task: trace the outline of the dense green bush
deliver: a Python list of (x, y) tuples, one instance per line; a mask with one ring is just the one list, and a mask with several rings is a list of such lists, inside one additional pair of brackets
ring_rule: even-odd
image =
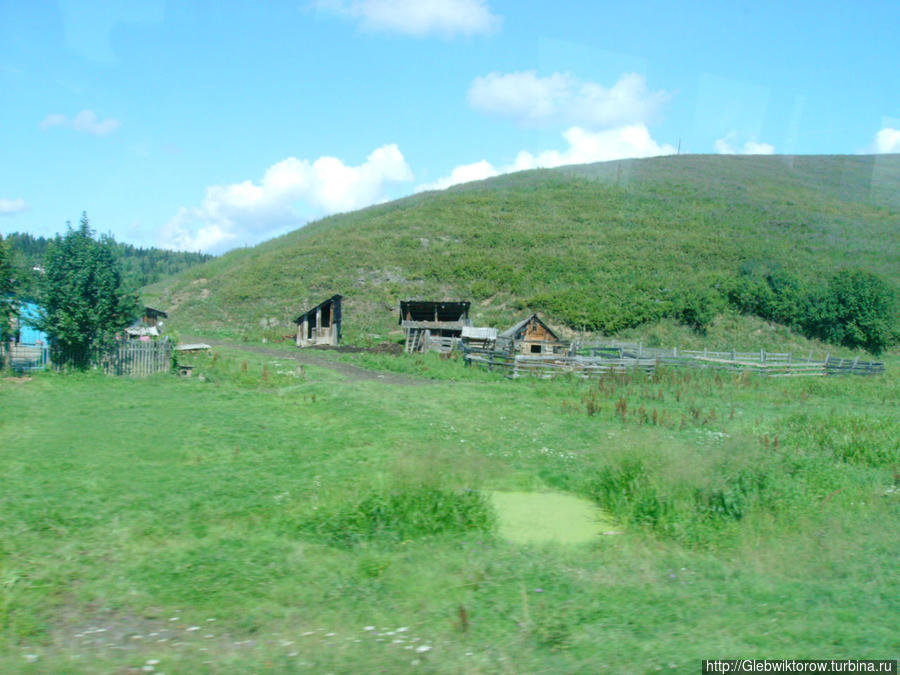
[(742, 313), (750, 314), (795, 328), (807, 336), (853, 349), (865, 349), (874, 354), (879, 354), (898, 340), (895, 315), (895, 301), (890, 287), (879, 277), (867, 271), (845, 269), (838, 272), (825, 283), (810, 283), (798, 275), (783, 269), (745, 268), (728, 285), (726, 296), (729, 304)]
[(646, 461), (629, 455), (614, 461), (587, 478), (583, 491), (620, 521), (647, 529), (665, 537), (693, 545), (702, 545), (721, 538), (723, 531), (755, 513), (778, 517), (798, 516), (798, 504), (802, 504), (811, 490), (819, 492), (807, 479), (815, 470), (810, 463), (804, 462), (792, 468), (778, 455), (760, 455), (755, 448), (746, 446), (700, 459), (704, 466), (700, 471), (685, 473), (667, 461)]
[(457, 534), (474, 531), (488, 533), (494, 529), (495, 517), (489, 502), (479, 492), (471, 490), (453, 490), (422, 484), (367, 492), (332, 509), (327, 508), (319, 510), (303, 524), (302, 529), (332, 545), (349, 546), (363, 542), (394, 543), (442, 534)]
[(853, 349), (862, 348), (874, 354), (879, 354), (897, 340), (894, 312), (894, 299), (890, 289), (884, 281), (875, 275), (862, 270), (845, 270), (840, 271), (831, 278), (826, 289), (810, 300), (804, 327), (808, 335)]
[(676, 296), (672, 304), (671, 316), (699, 333), (704, 334), (707, 328), (719, 312), (724, 308), (724, 298), (713, 288), (697, 286), (683, 289)]

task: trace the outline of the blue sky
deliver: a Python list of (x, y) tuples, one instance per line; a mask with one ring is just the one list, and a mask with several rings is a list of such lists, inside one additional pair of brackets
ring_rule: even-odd
[(421, 191), (525, 168), (673, 153), (731, 153), (840, 154), (900, 152), (900, 87), (898, 83), (900, 2), (877, 2), (543, 2), (487, 0), (344, 0), (217, 2), (0, 0), (0, 231), (52, 235), (87, 211), (94, 228), (131, 243), (220, 253), (236, 246), (252, 245), (321, 217)]

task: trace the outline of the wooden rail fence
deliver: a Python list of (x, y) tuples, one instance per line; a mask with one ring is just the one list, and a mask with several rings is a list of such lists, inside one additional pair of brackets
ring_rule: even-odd
[(682, 367), (723, 370), (735, 372), (751, 372), (770, 377), (824, 376), (829, 375), (879, 375), (885, 372), (884, 363), (836, 358), (827, 355), (824, 359), (814, 359), (811, 353), (806, 358), (791, 353), (755, 352), (727, 352), (649, 348), (644, 348), (641, 344), (590, 343), (572, 343), (565, 353), (546, 355), (516, 354), (515, 344), (501, 350), (472, 349), (462, 345), (465, 362), (493, 370), (505, 370), (510, 377), (532, 376), (547, 378), (567, 373), (586, 378), (639, 370), (650, 373), (660, 366)]

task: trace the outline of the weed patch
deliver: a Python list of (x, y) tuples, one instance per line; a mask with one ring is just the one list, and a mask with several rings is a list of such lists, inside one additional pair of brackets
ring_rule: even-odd
[(365, 542), (392, 544), (439, 535), (456, 535), (474, 532), (488, 534), (494, 530), (495, 516), (488, 500), (475, 490), (455, 490), (424, 484), (372, 491), (346, 503), (317, 509), (315, 515), (302, 523), (300, 530), (331, 545), (346, 547)]

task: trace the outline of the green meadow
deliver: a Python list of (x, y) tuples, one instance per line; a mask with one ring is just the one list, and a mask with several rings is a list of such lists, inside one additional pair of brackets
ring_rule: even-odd
[[(292, 352), (260, 354), (224, 347), (193, 359), (193, 377), (107, 378), (89, 373), (0, 379), (0, 673), (495, 673), (697, 672), (703, 658), (896, 658), (900, 650), (900, 475), (900, 371), (897, 356), (887, 356), (888, 375), (875, 378), (771, 378), (676, 370), (598, 380), (511, 380), (435, 356), (341, 355), (331, 364), (297, 363)], [(567, 531), (566, 518), (581, 537), (521, 536), (526, 529)]]

